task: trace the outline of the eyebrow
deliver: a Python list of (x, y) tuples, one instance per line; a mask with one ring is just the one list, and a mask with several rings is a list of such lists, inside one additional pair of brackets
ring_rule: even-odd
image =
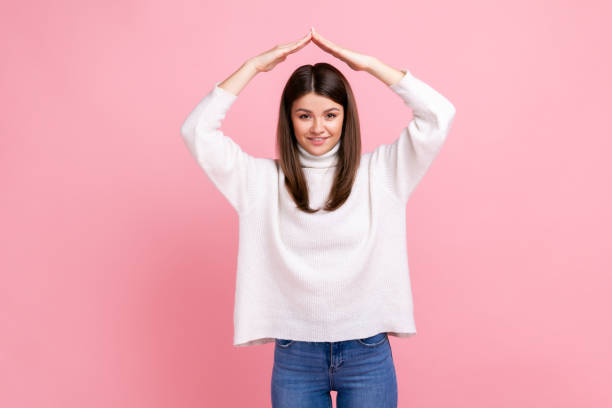
[[(300, 111), (304, 111), (310, 113), (312, 113), (312, 111), (302, 108), (298, 108), (294, 111), (296, 112)], [(330, 111), (335, 110), (339, 111), (339, 108), (333, 107), (334, 108), (330, 108), (324, 111), (324, 113)]]

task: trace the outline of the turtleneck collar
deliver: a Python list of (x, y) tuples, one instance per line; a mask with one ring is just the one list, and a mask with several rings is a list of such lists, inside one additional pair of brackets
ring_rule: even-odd
[(341, 140), (340, 138), (331, 150), (321, 155), (314, 155), (305, 150), (299, 143), (297, 145), (298, 149), (298, 153), (301, 165), (301, 167), (312, 168), (327, 168), (332, 167), (337, 165), (338, 157), (338, 151), (340, 147)]

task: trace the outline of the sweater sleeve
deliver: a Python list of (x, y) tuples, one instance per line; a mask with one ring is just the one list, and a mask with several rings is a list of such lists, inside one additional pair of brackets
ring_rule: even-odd
[(392, 144), (382, 144), (373, 151), (371, 160), (377, 175), (377, 181), (381, 183), (385, 189), (405, 203), (428, 169), (440, 150), (450, 130), (455, 114), (455, 108), (451, 102), (431, 87), (411, 74), (410, 70), (404, 69), (405, 74), (399, 82), (388, 87), (404, 100), (404, 103), (413, 110), (413, 118), (401, 132), (400, 136)]
[(238, 96), (231, 93), (218, 86), (221, 81), (217, 81), (213, 87), (195, 107), (182, 124), (180, 132), (187, 147), (190, 152), (215, 186), (225, 197), (237, 213), (245, 212), (250, 204), (251, 199), (249, 195), (251, 190), (256, 171), (256, 158), (244, 152), (238, 144), (220, 130), (221, 124), (231, 106)]

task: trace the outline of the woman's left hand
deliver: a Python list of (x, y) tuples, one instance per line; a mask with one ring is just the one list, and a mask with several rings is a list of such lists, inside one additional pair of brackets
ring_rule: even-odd
[(311, 27), (312, 37), (312, 41), (323, 50), (345, 62), (348, 66), (354, 70), (359, 71), (365, 70), (369, 67), (372, 60), (372, 56), (365, 55), (345, 48), (333, 43), (327, 39), (323, 37)]

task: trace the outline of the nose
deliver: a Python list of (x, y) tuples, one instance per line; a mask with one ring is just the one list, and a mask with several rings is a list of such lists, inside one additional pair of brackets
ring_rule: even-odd
[(312, 127), (311, 130), (313, 134), (319, 134), (323, 132), (324, 130), (322, 120), (318, 119), (315, 119)]

